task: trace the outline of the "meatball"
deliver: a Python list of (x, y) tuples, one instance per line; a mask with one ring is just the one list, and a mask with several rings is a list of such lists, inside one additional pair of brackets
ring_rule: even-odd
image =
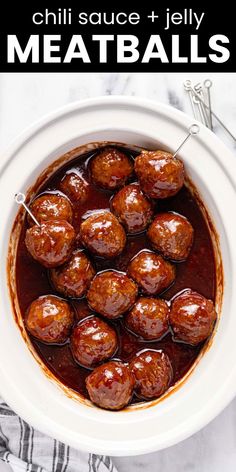
[(53, 344), (53, 343), (60, 344), (65, 342), (70, 334), (74, 319), (74, 314), (70, 304), (66, 301), (54, 295), (45, 295), (38, 298), (32, 302), (26, 314), (25, 322), (27, 329), (31, 335), (43, 342)]
[(151, 242), (154, 249), (162, 253), (167, 258), (177, 261), (185, 260), (188, 256), (193, 242), (193, 228), (189, 221), (183, 216), (176, 213), (167, 212), (158, 214), (148, 229), (147, 235)]
[(107, 211), (102, 212), (97, 212), (89, 217), (81, 224), (80, 231), (80, 240), (84, 246), (94, 254), (103, 257), (110, 258), (118, 256), (124, 249), (126, 242), (126, 235), (124, 230), (115, 216), (111, 213)]
[(161, 199), (173, 196), (180, 190), (184, 182), (184, 165), (179, 159), (175, 158), (170, 153), (160, 150), (155, 151), (143, 151), (140, 155), (136, 157), (134, 167), (143, 191), (152, 198)]
[(128, 367), (120, 361), (110, 361), (94, 369), (94, 370), (86, 379), (86, 387), (91, 401), (101, 408), (112, 410), (119, 410), (125, 407), (130, 402), (133, 392), (134, 382), (134, 378)]
[(120, 316), (131, 308), (135, 301), (138, 293), (137, 285), (123, 273), (112, 271), (105, 271), (95, 276), (91, 284), (87, 294), (87, 297), (89, 304), (93, 310), (108, 318), (113, 319)]
[(134, 234), (142, 231), (146, 229), (152, 218), (153, 214), (152, 204), (151, 203), (141, 190), (139, 184), (131, 184), (121, 189), (113, 198), (111, 204), (111, 209), (118, 219), (124, 226), (129, 233)]
[(131, 261), (128, 267), (128, 274), (139, 286), (143, 292), (150, 295), (154, 295), (160, 293), (169, 287), (173, 282), (175, 278), (175, 273), (176, 273), (174, 265), (165, 260), (159, 255), (147, 250), (143, 250), (134, 257)]
[(170, 385), (172, 378), (172, 367), (168, 356), (162, 351), (146, 350), (136, 355), (130, 363), (130, 369), (135, 378), (135, 391), (137, 395), (145, 399), (152, 399), (163, 395)]
[[(67, 197), (57, 194), (44, 194), (34, 199), (30, 206), (30, 209), (36, 219), (40, 223), (50, 220), (56, 219), (57, 220), (65, 220), (72, 224), (73, 214), (72, 207), (70, 202)], [(29, 214), (28, 217), (28, 221), (31, 227), (35, 224)]]
[(86, 293), (95, 274), (95, 271), (90, 261), (86, 255), (83, 250), (77, 249), (79, 250), (74, 251), (70, 259), (64, 265), (57, 268), (51, 270), (50, 274), (52, 283), (57, 291), (65, 296), (81, 298)]
[(212, 301), (206, 298), (200, 294), (191, 290), (186, 290), (175, 298), (172, 302), (170, 313), (170, 322), (174, 335), (175, 339), (192, 345), (196, 345), (208, 338), (212, 332), (217, 315)]
[(80, 174), (75, 171), (73, 171), (65, 174), (59, 185), (64, 194), (68, 196), (72, 202), (77, 203), (84, 203), (87, 199), (89, 195), (89, 185), (86, 181)]
[(106, 147), (99, 152), (91, 161), (90, 169), (93, 182), (97, 185), (105, 189), (113, 190), (118, 188), (124, 185), (127, 180), (131, 175), (133, 171), (133, 164), (130, 158), (123, 152), (115, 148), (111, 147)]
[(77, 362), (86, 367), (93, 367), (98, 364), (109, 359), (109, 358), (113, 356), (117, 349), (118, 345), (117, 335), (113, 328), (96, 316), (92, 316), (80, 322), (73, 330), (71, 338), (71, 349), (74, 357)]
[(34, 259), (47, 268), (52, 268), (63, 264), (70, 256), (72, 252), (75, 239), (75, 232), (73, 227), (67, 221), (59, 220), (48, 220), (47, 222), (43, 223), (39, 226), (35, 225), (28, 229), (26, 232), (25, 242), (27, 249)]
[(149, 298), (142, 297), (137, 300), (135, 304), (131, 310), (127, 315), (125, 319), (125, 324), (128, 329), (147, 340), (151, 340), (158, 339), (164, 336), (167, 332), (169, 328), (168, 322), (169, 312), (169, 308), (167, 302), (161, 299)]

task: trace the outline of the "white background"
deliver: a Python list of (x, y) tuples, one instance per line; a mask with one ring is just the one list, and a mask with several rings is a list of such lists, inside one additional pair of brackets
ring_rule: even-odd
[[(0, 159), (4, 157), (4, 150), (13, 138), (26, 127), (56, 108), (77, 100), (100, 95), (119, 94), (148, 97), (156, 101), (168, 103), (190, 114), (191, 110), (189, 99), (183, 87), (183, 81), (189, 78), (195, 83), (210, 77), (213, 82), (212, 91), (212, 106), (236, 136), (236, 74), (210, 74), (206, 76), (201, 74), (59, 74), (0, 74)], [(214, 421), (194, 436), (175, 446), (160, 452), (131, 458), (113, 458), (119, 472), (210, 472), (236, 472), (236, 398)], [(232, 140), (219, 127), (215, 122), (215, 132), (235, 151)], [(0, 463), (0, 472), (6, 471), (5, 466)]]

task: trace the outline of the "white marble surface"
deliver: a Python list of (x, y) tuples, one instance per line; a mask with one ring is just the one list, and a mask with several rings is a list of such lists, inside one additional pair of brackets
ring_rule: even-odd
[[(212, 96), (212, 106), (236, 135), (236, 74), (162, 74), (14, 74), (0, 74), (0, 158), (10, 141), (27, 126), (45, 114), (59, 107), (76, 100), (99, 95), (118, 94), (142, 96), (170, 104), (186, 112), (191, 113), (189, 100), (183, 89), (183, 81), (189, 77), (194, 83), (209, 78), (213, 79)], [(236, 398), (213, 422), (192, 437), (175, 446), (160, 452), (142, 456), (127, 458), (113, 458), (119, 472), (204, 472), (234, 472), (236, 468)], [(233, 148), (232, 140), (216, 125), (215, 130), (227, 144)]]

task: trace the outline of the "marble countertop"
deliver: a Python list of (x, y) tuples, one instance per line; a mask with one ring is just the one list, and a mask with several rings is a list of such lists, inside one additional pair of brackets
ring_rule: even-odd
[[(191, 114), (191, 108), (188, 96), (183, 89), (183, 81), (189, 78), (195, 83), (209, 78), (213, 81), (212, 92), (212, 107), (220, 116), (227, 126), (236, 134), (236, 74), (162, 74), (44, 74), (32, 74), (0, 74), (0, 150), (1, 154), (13, 138), (26, 127), (43, 116), (56, 108), (77, 100), (100, 95), (118, 94), (146, 97), (169, 104), (181, 110)], [(236, 471), (236, 398), (218, 417), (202, 430), (190, 438), (168, 449), (152, 454), (134, 457), (114, 458), (114, 462), (119, 472), (137, 472), (141, 471), (150, 472), (222, 472), (220, 471), (232, 472)], [(216, 132), (233, 151), (235, 147), (232, 141), (218, 125), (214, 127)]]

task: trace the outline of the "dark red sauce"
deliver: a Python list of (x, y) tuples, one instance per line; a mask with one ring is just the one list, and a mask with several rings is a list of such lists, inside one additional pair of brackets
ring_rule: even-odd
[[(176, 196), (155, 203), (156, 211), (158, 212), (170, 210), (178, 212), (188, 218), (194, 229), (194, 243), (190, 254), (186, 262), (176, 263), (177, 275), (175, 283), (165, 292), (160, 296), (169, 300), (179, 292), (186, 288), (190, 288), (215, 301), (216, 270), (213, 247), (209, 230), (197, 202), (185, 185)], [(204, 344), (193, 347), (183, 343), (173, 342), (171, 332), (158, 342), (146, 342), (129, 333), (125, 328), (121, 320), (113, 323), (119, 333), (120, 345), (115, 357), (128, 362), (136, 352), (147, 348), (156, 349), (162, 349), (169, 355), (173, 368), (173, 384), (183, 377), (195, 361)], [(16, 265), (17, 295), (23, 319), (26, 311), (30, 303), (39, 296), (55, 292), (50, 283), (47, 270), (31, 258), (26, 249), (24, 241), (27, 224), (26, 220), (22, 228), (18, 249)], [(85, 379), (90, 371), (78, 365), (74, 360), (71, 354), (69, 342), (62, 346), (46, 345), (36, 340), (30, 335), (31, 342), (41, 359), (59, 380), (84, 396), (88, 397), (85, 385)], [(131, 258), (144, 248), (151, 248), (144, 232), (143, 233), (135, 236), (128, 236), (126, 248), (119, 257), (111, 261), (107, 261), (97, 257), (90, 256), (97, 271), (109, 268), (125, 271)], [(89, 197), (84, 204), (74, 205), (74, 227), (78, 233), (82, 217), (87, 211), (92, 211), (96, 209), (108, 209), (112, 192), (100, 190), (90, 183)], [(37, 194), (47, 191), (55, 191), (66, 171), (75, 168), (86, 180), (90, 181), (88, 166), (89, 160), (95, 152), (90, 152), (76, 159), (65, 165), (51, 177), (50, 177)], [(85, 305), (84, 300), (73, 300), (75, 310), (78, 314)], [(130, 157), (134, 158), (136, 154), (130, 151)], [(135, 396), (133, 402), (139, 401)]]

